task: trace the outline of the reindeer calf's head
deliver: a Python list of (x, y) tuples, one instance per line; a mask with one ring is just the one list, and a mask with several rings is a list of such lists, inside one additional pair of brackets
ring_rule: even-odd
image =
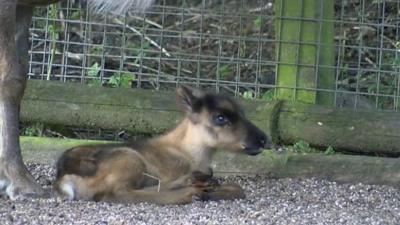
[(198, 135), (192, 138), (201, 138), (205, 145), (210, 148), (219, 148), (239, 153), (245, 153), (251, 155), (255, 155), (261, 152), (262, 149), (269, 146), (269, 142), (266, 134), (249, 121), (245, 116), (243, 111), (235, 101), (228, 97), (220, 95), (205, 93), (197, 89), (183, 86), (177, 89), (178, 96), (184, 107), (188, 118), (190, 122), (190, 129), (195, 130)]

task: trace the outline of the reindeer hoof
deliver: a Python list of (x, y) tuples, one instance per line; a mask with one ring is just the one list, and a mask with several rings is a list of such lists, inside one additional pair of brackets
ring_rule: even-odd
[(0, 195), (7, 197), (12, 200), (22, 199), (27, 198), (47, 198), (51, 196), (50, 192), (45, 192), (41, 187), (34, 183), (33, 184), (25, 185), (20, 185), (8, 182), (7, 182), (3, 180), (1, 181), (0, 182)]
[(215, 185), (204, 187), (202, 190), (204, 191), (198, 196), (199, 200), (206, 201), (211, 201), (228, 200), (241, 199), (245, 198), (244, 190), (238, 185), (233, 183), (229, 183), (227, 184)]
[(20, 168), (14, 165), (10, 166), (11, 165), (7, 165), (0, 169), (0, 196), (4, 196), (10, 198), (11, 200), (15, 200), (19, 198), (25, 198), (44, 197), (49, 196), (39, 184), (37, 184), (35, 180), (29, 173), (25, 168)]

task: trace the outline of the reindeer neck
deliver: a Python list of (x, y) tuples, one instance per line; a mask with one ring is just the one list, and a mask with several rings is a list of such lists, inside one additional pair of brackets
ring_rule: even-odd
[(160, 146), (164, 146), (168, 149), (175, 151), (179, 151), (189, 158), (197, 169), (201, 170), (207, 170), (210, 166), (213, 154), (216, 150), (210, 147), (210, 143), (207, 143), (207, 139), (206, 135), (208, 135), (207, 131), (203, 128), (194, 124), (186, 117), (177, 127), (166, 134), (155, 139), (154, 141), (159, 142)]

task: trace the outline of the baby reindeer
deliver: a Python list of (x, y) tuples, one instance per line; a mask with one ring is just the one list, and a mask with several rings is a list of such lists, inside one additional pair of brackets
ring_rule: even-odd
[(193, 199), (210, 200), (233, 199), (244, 197), (243, 189), (238, 185), (234, 184), (213, 185), (206, 182), (213, 175), (210, 166), (212, 157), (217, 149), (222, 149), (237, 153), (244, 153), (250, 155), (256, 155), (269, 143), (266, 135), (246, 118), (241, 108), (230, 98), (220, 95), (205, 93), (197, 89), (186, 87), (179, 87), (177, 91), (178, 97), (186, 112), (186, 116), (176, 128), (164, 135), (135, 143), (126, 144), (88, 146), (77, 147), (65, 151), (57, 163), (57, 179), (54, 187), (57, 192), (71, 199), (81, 199), (124, 203), (147, 202), (159, 204), (182, 204), (191, 203)]

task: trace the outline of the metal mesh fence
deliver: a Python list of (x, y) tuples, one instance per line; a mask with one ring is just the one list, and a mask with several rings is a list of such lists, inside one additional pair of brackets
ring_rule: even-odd
[[(248, 98), (272, 99), (278, 87), (277, 82), (276, 66), (280, 63), (277, 59), (275, 49), (278, 42), (275, 35), (274, 20), (274, 0), (202, 0), (186, 1), (182, 0), (160, 1), (145, 14), (130, 14), (117, 16), (93, 14), (83, 6), (71, 0), (36, 10), (31, 29), (31, 41), (29, 78), (70, 81), (107, 86), (131, 86), (137, 88), (170, 89), (184, 83)], [(320, 91), (335, 92), (335, 105), (344, 107), (398, 110), (400, 93), (400, 0), (350, 0), (348, 1), (335, 1), (335, 15), (333, 19), (335, 34), (334, 38), (335, 64), (331, 66), (335, 71), (335, 79), (334, 88)], [(298, 89), (298, 85), (284, 88)], [(305, 20), (295, 17), (290, 19)]]

